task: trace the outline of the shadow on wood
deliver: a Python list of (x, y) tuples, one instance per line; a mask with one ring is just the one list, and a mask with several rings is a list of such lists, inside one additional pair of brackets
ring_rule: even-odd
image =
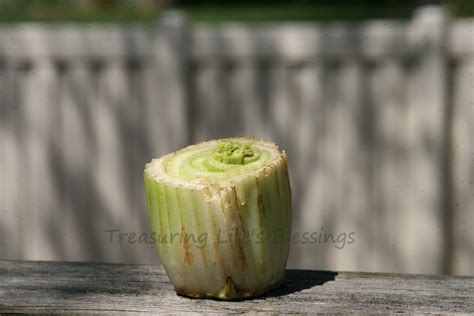
[(280, 288), (272, 291), (262, 296), (262, 298), (271, 297), (275, 297), (282, 296), (302, 291), (311, 288), (315, 286), (320, 286), (330, 281), (334, 281), (338, 273), (329, 271), (302, 270), (296, 269), (290, 269), (286, 271), (286, 277), (284, 285)]
[[(269, 298), (276, 298), (299, 292), (316, 286), (320, 286), (330, 281), (335, 281), (335, 279), (338, 274), (337, 272), (327, 271), (306, 270), (292, 269), (288, 269), (286, 273), (284, 284), (280, 287), (263, 294), (248, 298), (238, 299), (232, 301), (246, 301), (259, 300)], [(202, 300), (202, 298), (194, 298), (177, 294), (178, 296), (195, 300)], [(222, 301), (219, 299), (214, 299), (217, 301)]]

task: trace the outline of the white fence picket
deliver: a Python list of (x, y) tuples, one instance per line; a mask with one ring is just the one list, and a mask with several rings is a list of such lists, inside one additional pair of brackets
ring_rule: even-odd
[(60, 217), (62, 221), (61, 228), (57, 229), (63, 231), (64, 235), (56, 243), (61, 245), (62, 251), (68, 260), (79, 260), (85, 252), (91, 253), (91, 258), (98, 255), (97, 246), (91, 247), (93, 236), (91, 221), (96, 221), (97, 203), (96, 194), (92, 179), (92, 167), (96, 162), (93, 155), (97, 146), (93, 128), (93, 120), (96, 113), (94, 78), (90, 65), (83, 60), (78, 60), (66, 65), (61, 74), (59, 109), (61, 117), (60, 124), (60, 134), (61, 140), (54, 149), (56, 153), (55, 162), (58, 182), (56, 188), (62, 192), (62, 213)]
[(191, 134), (192, 142), (199, 142), (208, 139), (213, 136), (219, 138), (228, 136), (232, 118), (229, 114), (227, 108), (227, 102), (225, 92), (225, 76), (223, 72), (223, 65), (216, 61), (211, 64), (207, 63), (199, 67), (193, 79), (191, 95), (194, 101), (191, 109), (192, 117), (190, 123), (193, 129)]
[(1, 165), (0, 180), (1, 185), (0, 218), (1, 239), (0, 244), (1, 249), (0, 253), (2, 257), (10, 259), (21, 257), (22, 251), (20, 246), (21, 236), (17, 233), (24, 230), (20, 220), (26, 215), (20, 213), (25, 202), (28, 201), (26, 184), (27, 178), (27, 168), (24, 142), (20, 132), (24, 124), (18, 99), (20, 79), (18, 73), (14, 68), (15, 66), (8, 63), (3, 65), (3, 67), (0, 72), (1, 81), (0, 92), (0, 109), (2, 122), (0, 128), (0, 147), (1, 145), (0, 155)]
[[(53, 227), (60, 227), (61, 223), (60, 217), (61, 209), (59, 192), (55, 190), (54, 173), (55, 165), (50, 151), (57, 141), (58, 129), (56, 124), (59, 112), (56, 89), (58, 85), (58, 79), (55, 65), (47, 60), (41, 59), (32, 64), (31, 70), (22, 74), (22, 84), (21, 88), (24, 123), (21, 130), (25, 139), (26, 151), (25, 150), (27, 171), (21, 191), (15, 192), (16, 198), (24, 201), (24, 206), (17, 211), (22, 214), (21, 223), (22, 231), (27, 232), (21, 236), (21, 248), (25, 259), (46, 259), (54, 256), (57, 250), (54, 242), (56, 238)], [(23, 193), (22, 189), (27, 189), (27, 193)]]
[[(474, 149), (473, 141), (474, 139), (474, 59), (471, 55), (461, 61), (454, 79), (454, 115), (452, 123), (453, 132), (452, 137), (452, 159), (454, 194), (452, 204), (453, 209), (451, 214), (454, 227), (453, 271), (457, 273), (474, 274), (474, 250), (474, 231), (472, 228), (474, 224)], [(474, 41), (471, 41), (471, 48), (474, 52)]]
[[(411, 61), (406, 89), (407, 93), (407, 112), (406, 121), (400, 123), (406, 132), (409, 154), (408, 175), (410, 179), (406, 188), (406, 211), (403, 216), (404, 222), (405, 268), (412, 272), (418, 267), (423, 267), (425, 272), (435, 272), (440, 270), (442, 266), (443, 246), (443, 231), (441, 197), (448, 188), (444, 188), (441, 184), (444, 123), (443, 115), (446, 104), (445, 94), (446, 88), (446, 53), (444, 44), (446, 40), (445, 28), (446, 18), (443, 12), (438, 10), (434, 7), (429, 7), (425, 10), (420, 12), (417, 19), (412, 22), (410, 35), (416, 53)], [(423, 52), (430, 46), (430, 53)]]
[(411, 176), (408, 172), (407, 139), (403, 124), (406, 120), (407, 110), (406, 98), (404, 86), (405, 75), (403, 62), (396, 59), (388, 59), (373, 69), (373, 73), (370, 79), (369, 100), (371, 115), (370, 123), (373, 137), (372, 141), (370, 162), (371, 178), (371, 212), (370, 216), (374, 231), (374, 250), (370, 256), (381, 271), (389, 271), (402, 268), (405, 248), (405, 243), (412, 242), (401, 237), (406, 231), (403, 219), (411, 210), (405, 206), (405, 198), (409, 185)]
[(268, 110), (265, 101), (265, 92), (262, 86), (264, 71), (263, 66), (256, 61), (252, 61), (235, 65), (234, 75), (231, 76), (229, 86), (230, 90), (229, 94), (234, 108), (238, 109), (240, 117), (240, 129), (244, 135), (266, 139), (270, 138), (269, 124), (267, 112)]

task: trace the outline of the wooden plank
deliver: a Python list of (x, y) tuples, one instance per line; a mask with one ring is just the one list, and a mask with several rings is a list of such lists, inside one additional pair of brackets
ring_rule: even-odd
[(239, 135), (244, 135), (271, 140), (271, 136), (268, 117), (268, 104), (265, 103), (266, 97), (270, 92), (265, 89), (266, 71), (266, 66), (256, 60), (246, 63), (239, 63), (234, 66), (233, 74), (230, 78), (229, 89), (229, 97), (232, 105), (241, 117), (239, 121), (240, 127), (236, 134)]
[[(321, 155), (325, 151), (324, 144), (326, 122), (328, 121), (325, 110), (324, 95), (333, 81), (327, 71), (334, 70), (329, 64), (314, 63), (299, 65), (292, 73), (291, 85), (294, 89), (295, 97), (291, 103), (290, 110), (295, 112), (295, 121), (291, 122), (291, 127), (290, 131), (294, 131), (294, 138), (291, 140), (295, 146), (292, 151), (288, 152), (290, 168), (289, 172), (292, 177), (292, 191), (294, 212), (293, 219), (293, 236), (297, 236), (296, 240), (302, 239), (301, 234), (319, 232), (325, 224), (322, 220), (324, 210), (321, 206), (324, 198), (324, 181), (328, 180), (321, 174), (324, 168), (321, 159)], [(293, 242), (290, 249), (289, 266), (307, 268), (324, 268), (326, 261), (325, 255), (327, 248), (322, 244), (312, 245), (303, 241)], [(303, 184), (295, 187), (295, 178), (296, 182)]]
[(0, 253), (3, 258), (19, 258), (21, 251), (20, 237), (18, 233), (21, 229), (21, 222), (20, 217), (17, 211), (19, 205), (26, 200), (19, 201), (17, 195), (22, 186), (22, 177), (25, 173), (24, 160), (25, 160), (23, 141), (21, 130), (22, 122), (19, 118), (21, 113), (18, 102), (18, 87), (20, 83), (18, 72), (6, 63), (0, 66)]
[[(408, 163), (406, 174), (408, 180), (403, 188), (405, 204), (403, 216), (403, 241), (404, 246), (402, 256), (406, 259), (402, 271), (431, 273), (438, 272), (443, 268), (444, 242), (443, 238), (444, 232), (443, 214), (448, 210), (443, 209), (442, 199), (446, 189), (442, 181), (443, 130), (444, 124), (446, 82), (446, 52), (444, 44), (446, 39), (445, 27), (446, 19), (445, 13), (437, 7), (427, 7), (420, 10), (412, 23), (410, 41), (420, 48), (415, 62), (408, 64), (406, 85), (407, 107), (406, 119), (402, 127), (405, 134)], [(424, 54), (422, 47), (430, 47), (432, 51), (428, 54)]]
[(59, 312), (88, 314), (95, 313), (182, 313), (186, 312), (201, 313), (257, 313), (261, 314), (288, 313), (341, 313), (398, 312), (425, 313), (474, 312), (474, 277), (463, 277), (434, 275), (373, 274), (303, 270), (287, 270), (286, 286), (257, 299), (233, 302), (190, 299), (176, 295), (161, 266), (87, 263), (1, 261), (0, 266), (0, 312), (40, 312), (44, 313)]
[(332, 103), (328, 103), (328, 117), (330, 121), (327, 127), (325, 162), (329, 168), (329, 183), (323, 184), (328, 195), (324, 196), (323, 220), (325, 232), (333, 234), (336, 242), (324, 245), (327, 249), (327, 262), (334, 262), (338, 269), (348, 270), (383, 271), (383, 267), (378, 266), (376, 259), (377, 255), (376, 248), (378, 239), (377, 232), (377, 214), (379, 210), (372, 206), (372, 198), (373, 190), (371, 162), (374, 147), (372, 126), (373, 120), (371, 105), (367, 98), (371, 75), (370, 71), (362, 60), (350, 58), (341, 62), (340, 66), (336, 68), (336, 78)]
[(474, 147), (473, 145), (474, 135), (474, 58), (470, 57), (462, 60), (456, 69), (453, 80), (454, 91), (453, 100), (453, 119), (449, 127), (453, 129), (451, 137), (452, 145), (450, 154), (452, 167), (454, 191), (451, 216), (452, 216), (452, 224), (455, 225), (452, 258), (453, 269), (454, 273), (463, 274), (474, 274), (474, 229), (474, 185)]
[[(190, 124), (188, 116), (190, 111), (189, 98), (189, 89), (188, 76), (189, 62), (187, 55), (189, 48), (189, 40), (188, 28), (183, 17), (179, 14), (170, 14), (161, 18), (161, 23), (154, 34), (153, 43), (153, 57), (150, 64), (156, 82), (150, 82), (149, 88), (157, 90), (157, 99), (149, 101), (154, 103), (161, 115), (152, 118), (167, 122), (163, 124), (162, 131), (166, 134), (161, 138), (162, 142), (159, 146), (160, 152), (167, 151), (167, 153), (180, 149), (189, 143), (190, 139)], [(150, 120), (149, 124), (156, 124), (158, 123)], [(152, 103), (148, 106), (154, 106)]]
[[(130, 99), (130, 87), (125, 62), (111, 62), (105, 64), (96, 78), (97, 91), (94, 95), (94, 113), (92, 120), (93, 139), (95, 144), (94, 149), (90, 154), (91, 163), (90, 168), (91, 183), (95, 197), (88, 215), (83, 218), (83, 225), (91, 236), (87, 243), (90, 248), (94, 241), (105, 237), (104, 230), (124, 227), (128, 221), (132, 220), (132, 216), (128, 215), (131, 210), (128, 179), (126, 170), (128, 169), (127, 160), (129, 153), (127, 134), (132, 132), (131, 127), (128, 123), (130, 112), (128, 107)], [(120, 260), (122, 253), (111, 247), (95, 243), (95, 247), (90, 250), (87, 255), (94, 257), (98, 256), (104, 261), (107, 257), (111, 260)], [(129, 223), (133, 225), (133, 221)]]
[(20, 61), (43, 58), (50, 59), (65, 59), (82, 58), (105, 59), (147, 58), (152, 57), (155, 32), (155, 28), (141, 27), (94, 26), (63, 26), (59, 27), (24, 24), (20, 27), (10, 26), (4, 26), (0, 28), (0, 56), (12, 60)]
[[(339, 23), (326, 24), (292, 23), (270, 24), (250, 27), (244, 24), (230, 24), (220, 27), (197, 26), (192, 35), (193, 48), (190, 52), (195, 60), (212, 59), (218, 55), (225, 59), (230, 58), (243, 60), (254, 56), (277, 58), (296, 61), (303, 61), (318, 56), (329, 58), (336, 56), (356, 55), (368, 58), (378, 58), (386, 56), (404, 56), (410, 54), (410, 47), (405, 35), (406, 26), (399, 22), (374, 21), (350, 26)], [(54, 27), (28, 24), (21, 27), (7, 26), (0, 28), (0, 43), (8, 43), (0, 47), (1, 55), (10, 59), (21, 60), (39, 58), (66, 59), (71, 58), (99, 58), (103, 59), (148, 58), (153, 55), (153, 45), (157, 30), (152, 27), (130, 27), (124, 28), (113, 26), (84, 26), (80, 27), (68, 26)], [(242, 45), (242, 43), (255, 43), (255, 45)], [(220, 43), (218, 48), (214, 43)]]
[[(349, 26), (341, 23), (318, 24), (314, 23), (283, 23), (252, 26), (236, 23), (230, 23), (220, 26), (197, 25), (193, 33), (193, 43), (192, 58), (199, 60), (211, 60), (217, 55), (227, 58), (242, 60), (258, 56), (300, 61), (309, 60), (315, 56), (330, 58), (350, 55), (373, 59), (378, 59), (383, 57), (410, 56), (415, 46), (407, 40), (408, 29), (404, 22), (370, 21)], [(79, 57), (94, 58), (150, 58), (153, 54), (153, 40), (156, 36), (154, 27), (133, 26), (125, 28), (114, 26), (67, 26), (55, 27), (26, 24), (20, 28), (13, 26), (1, 26), (0, 31), (0, 56), (18, 60), (44, 57), (56, 59), (63, 59)], [(456, 56), (474, 53), (472, 45), (472, 37), (473, 21), (460, 19), (454, 22), (449, 32), (449, 51)], [(215, 47), (215, 42), (220, 42), (223, 46)], [(284, 48), (275, 53), (274, 48)], [(42, 49), (29, 49), (33, 47), (42, 47)], [(252, 42), (256, 45), (244, 45)]]
[[(21, 223), (21, 231), (28, 232), (21, 237), (22, 258), (40, 260), (50, 258), (54, 258), (57, 252), (53, 227), (60, 229), (61, 196), (56, 182), (58, 178), (54, 171), (54, 153), (60, 131), (58, 131), (59, 113), (58, 94), (56, 90), (58, 83), (58, 74), (54, 63), (44, 60), (38, 60), (29, 71), (22, 73), (22, 83), (21, 88), (23, 123), (21, 131), (25, 140), (26, 157), (25, 162), (27, 172), (23, 175), (24, 183), (19, 190), (13, 193), (16, 199), (23, 200), (25, 204), (16, 210), (23, 216)], [(28, 190), (26, 197), (22, 199), (24, 189)]]
[[(159, 53), (153, 62), (143, 64), (137, 74), (137, 79), (140, 85), (136, 84), (138, 102), (136, 111), (139, 111), (141, 121), (137, 127), (145, 134), (142, 140), (146, 143), (147, 153), (145, 158), (145, 162), (149, 162), (153, 158), (159, 157), (165, 154), (175, 151), (188, 144), (189, 130), (187, 112), (188, 111), (186, 102), (187, 96), (186, 86), (181, 67), (175, 58), (180, 58), (179, 54), (174, 56), (172, 55), (177, 52), (168, 47), (169, 51), (166, 53)], [(167, 45), (167, 43), (159, 41), (157, 46)]]
[(7, 231), (7, 226), (3, 224), (11, 221), (7, 207), (7, 193), (9, 181), (11, 181), (7, 173), (7, 156), (11, 154), (9, 148), (7, 149), (8, 143), (12, 133), (10, 125), (8, 123), (11, 119), (9, 112), (9, 105), (7, 99), (7, 93), (8, 81), (7, 72), (4, 65), (0, 64), (0, 174), (2, 175), (0, 178), (0, 252), (4, 252), (6, 247), (4, 240), (5, 240), (9, 234)]
[(447, 44), (449, 55), (456, 59), (465, 57), (468, 58), (473, 58), (470, 56), (474, 55), (474, 21), (471, 19), (456, 19), (450, 26), (448, 36), (447, 38), (448, 40)]
[(406, 230), (404, 218), (410, 210), (406, 205), (405, 197), (409, 190), (412, 175), (408, 172), (409, 162), (409, 151), (407, 147), (407, 138), (403, 127), (406, 120), (407, 111), (406, 92), (404, 88), (404, 65), (400, 60), (392, 59), (373, 67), (368, 86), (368, 94), (364, 102), (368, 103), (363, 119), (363, 129), (370, 132), (370, 158), (368, 162), (370, 172), (367, 176), (370, 182), (370, 215), (368, 215), (372, 224), (372, 239), (377, 240), (372, 244), (371, 255), (365, 258), (373, 262), (374, 270), (381, 271), (397, 271), (406, 265), (407, 257), (403, 255), (406, 244), (412, 242), (402, 237)]
[(474, 200), (473, 194), (474, 190), (474, 148), (472, 144), (474, 137), (474, 129), (473, 125), (474, 115), (474, 22), (470, 20), (463, 20), (455, 22), (450, 31), (450, 42), (449, 48), (453, 59), (452, 94), (452, 104), (448, 104), (452, 109), (452, 119), (447, 127), (450, 128), (449, 140), (450, 146), (448, 154), (448, 162), (451, 166), (453, 190), (451, 203), (452, 211), (449, 216), (453, 231), (450, 263), (453, 273), (462, 274), (474, 274), (474, 232), (472, 228), (474, 224), (474, 214), (473, 210)]
[(55, 168), (54, 172), (58, 181), (55, 185), (61, 189), (61, 212), (58, 217), (60, 229), (54, 233), (59, 234), (53, 242), (57, 248), (57, 256), (65, 260), (77, 260), (86, 254), (97, 255), (97, 250), (93, 246), (94, 235), (89, 221), (91, 217), (98, 218), (89, 212), (93, 210), (101, 209), (102, 205), (98, 205), (98, 200), (93, 184), (92, 166), (96, 163), (94, 155), (96, 151), (96, 145), (93, 125), (97, 105), (94, 101), (95, 91), (93, 74), (90, 66), (84, 59), (78, 59), (64, 65), (61, 74), (61, 80), (57, 90), (60, 95), (60, 120), (58, 124), (61, 132), (56, 144), (56, 154), (52, 157)]
[(5, 259), (10, 258), (20, 259), (24, 257), (23, 245), (24, 235), (17, 233), (25, 229), (24, 217), (29, 215), (25, 212), (29, 210), (30, 192), (29, 179), (30, 167), (28, 161), (27, 149), (26, 114), (24, 103), (22, 97), (23, 80), (25, 69), (16, 67), (15, 65), (5, 62), (3, 72), (3, 85), (1, 86), (2, 94), (1, 106), (5, 121), (2, 125), (3, 130), (2, 134), (4, 150), (2, 153), (4, 159), (0, 168), (1, 179), (4, 183), (4, 189), (2, 198), (3, 206), (3, 213), (0, 213), (1, 217), (0, 226), (3, 233), (2, 243), (0, 252)]
[(238, 105), (230, 103), (229, 96), (229, 78), (231, 69), (225, 67), (219, 60), (201, 65), (195, 73), (192, 95), (191, 114), (191, 119), (192, 129), (191, 138), (193, 143), (205, 140), (229, 137), (234, 136), (239, 129), (238, 122), (241, 119), (236, 112)]
[(331, 59), (352, 56), (357, 56), (368, 59), (378, 59), (393, 56), (405, 58), (410, 55), (413, 47), (407, 40), (406, 33), (406, 25), (398, 22), (374, 21), (372, 22), (355, 24), (350, 26), (339, 23), (326, 24), (308, 23), (294, 23), (264, 24), (255, 26), (233, 23), (220, 26), (196, 26), (193, 31), (191, 56), (193, 60), (198, 61), (212, 60), (216, 58), (228, 59), (241, 61), (255, 58), (277, 60), (296, 63), (310, 61), (316, 57), (326, 59)]

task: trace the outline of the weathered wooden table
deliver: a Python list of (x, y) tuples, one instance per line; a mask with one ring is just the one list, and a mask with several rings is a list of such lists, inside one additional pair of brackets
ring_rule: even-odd
[(161, 266), (90, 263), (0, 261), (0, 312), (64, 312), (95, 313), (99, 312), (114, 313), (120, 312), (167, 313), (195, 312), (206, 313), (222, 312), (278, 313), (337, 312), (431, 312), (437, 313), (450, 312), (474, 312), (474, 277), (463, 277), (453, 276), (359, 273), (295, 270), (288, 270), (286, 286), (262, 297), (244, 301), (225, 302), (221, 301), (188, 299), (176, 295)]

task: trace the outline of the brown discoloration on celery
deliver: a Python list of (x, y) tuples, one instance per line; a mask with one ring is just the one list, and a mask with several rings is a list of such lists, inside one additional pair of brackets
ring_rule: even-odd
[(241, 263), (242, 272), (246, 270), (246, 257), (242, 244), (242, 240), (241, 242), (240, 237), (238, 237), (235, 242), (237, 247), (238, 253), (237, 251), (238, 258)]
[[(240, 237), (240, 233), (241, 233), (245, 234), (246, 230), (245, 229), (245, 224), (242, 218), (241, 213), (241, 205), (238, 196), (237, 191), (235, 186), (231, 186), (232, 192), (232, 194), (234, 198), (234, 202), (236, 206), (235, 209), (237, 213), (237, 215), (239, 219), (239, 225), (237, 225), (237, 231), (236, 231), (238, 238), (236, 238), (236, 242), (238, 250), (238, 254), (239, 258), (242, 263), (242, 270), (245, 270), (247, 265), (246, 261), (247, 261), (244, 249), (243, 250), (242, 242)], [(242, 232), (238, 231), (241, 230)]]
[(186, 264), (190, 266), (192, 263), (192, 254), (190, 250), (190, 247), (188, 237), (184, 228), (183, 226), (182, 229), (182, 236), (184, 236), (183, 241), (183, 246), (184, 260)]
[(259, 194), (258, 197), (258, 207), (259, 211), (260, 221), (263, 225), (264, 222), (265, 216), (265, 209), (263, 201), (263, 198), (261, 194)]

